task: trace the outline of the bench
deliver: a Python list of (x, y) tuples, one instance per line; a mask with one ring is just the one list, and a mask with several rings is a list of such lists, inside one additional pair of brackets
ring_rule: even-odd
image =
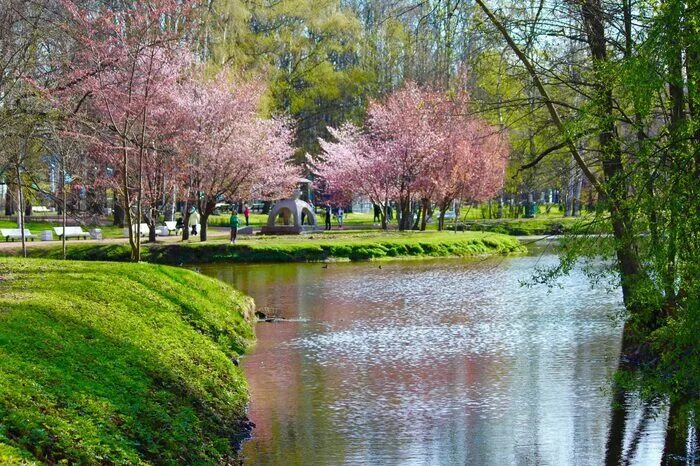
[[(149, 228), (147, 224), (145, 223), (141, 223), (140, 226), (140, 236), (143, 237), (147, 236), (149, 233)], [(128, 227), (127, 227), (123, 229), (123, 236), (128, 238), (129, 236), (129, 231)], [(134, 236), (135, 234), (136, 236), (139, 225), (134, 224), (132, 227), (133, 228)]]
[[(74, 238), (82, 238), (87, 239), (89, 236), (89, 232), (85, 232), (80, 226), (75, 226), (71, 227), (65, 227), (65, 239)], [(64, 234), (63, 227), (54, 227), (54, 231), (60, 239)]]
[(144, 223), (141, 223), (139, 228), (139, 225), (134, 225), (133, 228), (135, 234), (139, 229), (140, 227), (140, 236), (144, 237), (148, 235), (149, 233), (149, 228), (148, 224)]
[[(20, 229), (0, 229), (0, 235), (4, 237), (6, 241), (18, 239), (22, 239), (22, 234)], [(30, 229), (24, 229), (24, 238), (33, 241), (36, 235), (31, 234)]]
[(177, 235), (181, 234), (182, 230), (182, 228), (177, 228), (177, 222), (175, 221), (165, 221), (164, 224), (170, 233), (174, 232)]

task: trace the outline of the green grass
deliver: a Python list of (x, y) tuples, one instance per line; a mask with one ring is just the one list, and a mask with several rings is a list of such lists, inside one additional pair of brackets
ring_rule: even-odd
[(252, 312), (251, 301), (227, 285), (189, 271), (157, 265), (10, 259), (0, 259), (0, 464), (15, 464), (32, 460), (47, 464), (218, 464), (228, 460), (241, 433), (248, 392), (241, 372), (232, 362), (254, 338), (244, 314)]
[[(459, 222), (466, 222), (469, 230), (478, 231), (487, 231), (506, 234), (519, 235), (532, 235), (549, 234), (556, 229), (556, 225), (563, 225), (566, 232), (583, 224), (580, 218), (564, 218), (557, 205), (552, 205), (548, 214), (544, 206), (540, 206), (536, 219), (487, 219), (487, 203), (477, 207), (462, 207)], [(346, 213), (344, 217), (344, 223), (346, 227), (354, 229), (361, 228), (379, 228), (373, 221), (373, 213)], [(87, 230), (96, 227), (102, 229), (103, 238), (123, 238), (123, 229), (109, 224), (111, 217), (104, 217), (102, 225), (83, 226)], [(36, 215), (27, 222), (27, 228), (38, 236), (41, 231), (61, 225), (55, 222), (36, 221)], [(229, 213), (218, 215), (212, 215), (209, 219), (209, 225), (213, 227), (229, 227)], [(258, 229), (267, 223), (267, 215), (256, 213), (250, 213), (250, 225)], [(14, 222), (0, 220), (0, 228), (18, 228)], [(427, 229), (431, 231), (437, 231), (437, 212), (434, 221), (427, 224)], [(320, 212), (317, 216), (318, 223), (322, 226), (324, 222), (324, 215)], [(454, 219), (449, 219), (445, 221), (447, 229), (454, 224)], [(389, 223), (390, 229), (396, 229), (396, 219)], [(334, 216), (333, 227), (338, 227)], [(492, 212), (496, 213), (496, 207), (492, 205)], [(596, 228), (597, 233), (602, 228)], [(583, 216), (584, 220), (589, 217)]]
[[(471, 231), (484, 231), (518, 236), (541, 235), (586, 234), (593, 234), (610, 233), (611, 229), (608, 221), (602, 221), (591, 215), (583, 217), (553, 217), (526, 219), (513, 219), (470, 221), (465, 222), (461, 228)], [(447, 228), (453, 228), (453, 225), (448, 225)]]
[[(209, 219), (208, 225), (213, 226), (220, 226), (229, 227), (230, 212), (225, 214), (215, 215), (210, 216)], [(267, 223), (267, 215), (260, 214), (256, 213), (251, 213), (249, 221), (251, 226), (257, 227), (261, 227)], [(241, 226), (245, 226), (245, 220), (241, 212), (239, 216), (241, 222)]]
[[(344, 218), (344, 225), (360, 225), (369, 226), (373, 224), (373, 213), (345, 213)], [(224, 214), (220, 215), (214, 215), (209, 218), (209, 226), (229, 226), (229, 220), (230, 214)], [(251, 226), (260, 227), (267, 223), (268, 217), (266, 214), (251, 213), (249, 221)], [(317, 221), (321, 226), (324, 221), (324, 215), (320, 211), (317, 215)], [(245, 223), (242, 215), (239, 215), (243, 224)], [(333, 225), (336, 226), (336, 220), (333, 216)]]
[[(547, 230), (546, 225), (560, 223), (567, 226), (577, 222), (577, 218), (564, 217), (558, 205), (551, 205), (548, 213), (545, 206), (540, 205), (535, 219), (502, 219), (488, 218), (488, 205), (486, 203), (475, 207), (471, 206), (461, 207), (459, 222), (490, 224), (492, 222), (512, 226), (514, 231), (519, 231), (518, 225), (522, 222), (529, 224), (522, 228), (522, 231), (532, 231), (536, 233), (520, 233), (523, 234), (547, 234), (535, 232), (543, 232)], [(348, 227), (372, 227), (377, 225), (373, 221), (373, 212), (366, 213), (346, 212), (344, 216), (344, 224)], [(210, 216), (209, 226), (229, 226), (229, 214)], [(267, 215), (253, 213), (250, 217), (250, 225), (259, 228), (267, 223)], [(437, 212), (434, 212), (434, 221), (427, 224), (427, 230), (437, 230)], [(316, 219), (321, 226), (324, 222), (324, 214), (319, 212)], [(446, 227), (454, 224), (454, 219), (446, 219)], [(396, 219), (389, 222), (390, 228), (396, 228)], [(497, 205), (493, 204), (491, 208), (493, 215), (497, 213)], [(333, 226), (337, 227), (336, 218), (333, 217)], [(508, 213), (508, 207), (504, 211)]]
[[(142, 260), (157, 263), (179, 265), (197, 263), (226, 262), (304, 262), (334, 260), (370, 260), (407, 257), (445, 257), (516, 253), (523, 250), (516, 238), (498, 234), (477, 232), (385, 232), (373, 230), (346, 230), (295, 236), (258, 236), (242, 239), (233, 246), (226, 241), (212, 240), (204, 243), (196, 242), (163, 243), (143, 246)], [(125, 244), (72, 244), (68, 249), (68, 258), (75, 260), (99, 260), (128, 261), (131, 249)], [(29, 248), (29, 257), (61, 258), (60, 247)], [(17, 254), (18, 250), (4, 250), (8, 254)]]

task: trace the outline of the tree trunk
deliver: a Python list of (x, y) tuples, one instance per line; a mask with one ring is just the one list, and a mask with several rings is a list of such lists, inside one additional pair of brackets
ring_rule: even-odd
[(62, 231), (63, 235), (61, 236), (62, 248), (62, 254), (63, 260), (67, 260), (67, 250), (66, 237), (65, 233), (67, 224), (67, 200), (65, 180), (66, 176), (65, 159), (65, 153), (61, 159), (61, 181), (62, 203), (62, 223)]
[(183, 216), (183, 221), (182, 238), (183, 242), (188, 240), (190, 235), (189, 222), (190, 215), (189, 210), (187, 207)]
[[(139, 152), (138, 167), (138, 175), (137, 202), (137, 216), (136, 237), (135, 239), (136, 243), (136, 252), (135, 261), (140, 263), (141, 255), (141, 238), (142, 204), (143, 182), (143, 144), (144, 135), (142, 135), (141, 147)], [(142, 133), (146, 129), (142, 128)], [(144, 110), (144, 116), (145, 114), (145, 108)], [(145, 127), (145, 120), (144, 125)]]
[(382, 204), (380, 204), (380, 214), (381, 226), (382, 230), (387, 231), (388, 229), (388, 221), (387, 217), (388, 211), (388, 200), (385, 199), (385, 202)]
[(400, 209), (401, 214), (399, 222), (399, 230), (403, 231), (410, 230), (412, 226), (413, 221), (412, 216), (411, 203), (410, 196), (406, 196), (406, 197), (400, 200), (399, 211)]
[(596, 74), (596, 89), (599, 99), (598, 116), (601, 122), (599, 137), (599, 142), (602, 152), (602, 164), (606, 187), (605, 193), (610, 207), (610, 214), (614, 237), (616, 241), (616, 252), (624, 301), (627, 308), (634, 314), (641, 314), (636, 294), (643, 278), (642, 269), (638, 259), (632, 219), (627, 207), (629, 194), (622, 159), (621, 149), (617, 140), (615, 121), (609, 117), (615, 112), (611, 84), (604, 74), (607, 56), (603, 10), (599, 0), (587, 0), (582, 4), (581, 11)]
[(124, 229), (125, 223), (125, 211), (121, 203), (115, 193), (113, 203), (113, 225)]
[(424, 199), (422, 202), (422, 217), (420, 225), (420, 229), (421, 231), (425, 231), (427, 227), (427, 219), (430, 203), (428, 199)]
[(25, 257), (27, 256), (26, 243), (26, 239), (24, 233), (24, 215), (23, 202), (24, 204), (21, 176), (20, 162), (18, 161), (16, 167), (16, 172), (18, 188), (18, 207), (17, 211), (18, 215), (18, 223), (20, 231), (22, 250), (22, 256)]
[(577, 176), (574, 186), (572, 204), (572, 216), (576, 217), (581, 215), (581, 201), (582, 179), (580, 176)]
[(438, 227), (439, 232), (440, 231), (444, 231), (444, 227), (445, 215), (449, 204), (444, 204), (440, 206), (439, 214)]
[(412, 218), (411, 226), (410, 230), (417, 230), (419, 229), (419, 225), (421, 221), (422, 211), (423, 213), (422, 205), (421, 203), (417, 203), (418, 207), (417, 208), (417, 213), (414, 209), (416, 204), (412, 203), (411, 210), (411, 220)]
[(205, 211), (200, 214), (200, 241), (203, 242), (207, 241), (207, 236), (208, 230), (207, 232), (208, 220), (210, 213)]
[(166, 220), (169, 221), (175, 221), (176, 204), (177, 196), (177, 186), (174, 186), (173, 189), (171, 201), (169, 203), (168, 207), (166, 211)]
[(565, 217), (576, 216), (579, 214), (580, 198), (580, 192), (582, 181), (580, 170), (573, 160), (569, 171), (568, 186), (566, 198), (566, 204)]
[(151, 243), (155, 243), (157, 239), (156, 230), (156, 222), (155, 218), (158, 218), (152, 215), (148, 223), (149, 231), (149, 242)]
[(150, 93), (150, 88), (151, 76), (154, 59), (154, 51), (152, 48), (148, 68), (146, 75), (146, 80), (144, 88), (144, 103), (141, 122), (141, 128), (139, 149), (138, 162), (138, 177), (137, 200), (137, 221), (139, 222), (137, 226), (136, 245), (136, 262), (140, 262), (141, 256), (140, 245), (141, 247), (141, 230), (142, 208), (143, 184), (143, 161), (145, 150), (145, 137), (148, 114), (148, 101)]
[(12, 195), (12, 188), (10, 183), (6, 184), (5, 203), (5, 215), (10, 216), (14, 215), (14, 205), (15, 201)]
[(128, 169), (128, 155), (127, 142), (125, 138), (123, 138), (122, 145), (122, 167), (123, 171), (122, 182), (122, 188), (124, 192), (124, 211), (128, 230), (130, 249), (131, 247), (131, 261), (137, 260), (138, 256), (137, 250), (137, 246), (134, 240), (134, 228), (129, 196)]

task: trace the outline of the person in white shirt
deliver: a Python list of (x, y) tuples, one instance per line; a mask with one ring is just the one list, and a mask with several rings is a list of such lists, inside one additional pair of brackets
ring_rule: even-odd
[(342, 208), (343, 207), (338, 207), (337, 214), (337, 221), (340, 229), (341, 228), (343, 227), (343, 218), (344, 212)]

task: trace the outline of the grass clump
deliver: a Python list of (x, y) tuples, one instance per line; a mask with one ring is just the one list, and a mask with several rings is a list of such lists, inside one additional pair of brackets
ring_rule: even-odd
[(215, 464), (228, 461), (243, 433), (247, 391), (243, 375), (231, 360), (246, 350), (254, 335), (245, 315), (252, 311), (252, 301), (225, 284), (186, 270), (153, 265), (14, 259), (0, 259), (0, 464), (27, 462), (81, 464)]

